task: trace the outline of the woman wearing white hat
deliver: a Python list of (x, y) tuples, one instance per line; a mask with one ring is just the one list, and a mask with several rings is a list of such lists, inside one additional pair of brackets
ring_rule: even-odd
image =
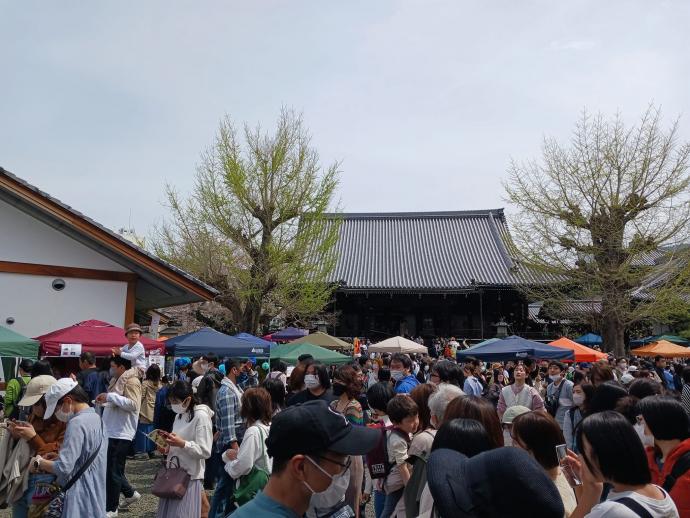
[[(28, 443), (31, 456), (40, 455), (46, 458), (56, 458), (65, 433), (65, 424), (53, 417), (47, 420), (43, 419), (46, 409), (46, 404), (44, 396), (51, 386), (58, 381), (52, 376), (48, 375), (38, 375), (27, 384), (24, 396), (16, 405), (31, 408), (28, 422), (14, 421), (8, 421), (8, 430), (15, 439), (23, 439)], [(43, 494), (47, 499), (46, 489), (55, 479), (55, 475), (30, 470), (27, 489), (19, 500), (13, 504), (13, 518), (26, 518), (29, 513), (29, 508), (33, 503), (35, 511), (37, 507), (48, 502), (39, 498)]]
[(48, 460), (38, 456), (34, 464), (35, 469), (55, 474), (59, 485), (63, 488), (70, 486), (65, 492), (62, 518), (106, 517), (106, 492), (105, 487), (107, 452), (107, 441), (103, 440), (104, 435), (100, 417), (88, 403), (89, 398), (86, 392), (71, 378), (62, 378), (50, 387), (45, 395), (46, 407), (44, 419), (49, 419), (54, 413), (58, 420), (68, 423), (64, 438), (57, 460)]

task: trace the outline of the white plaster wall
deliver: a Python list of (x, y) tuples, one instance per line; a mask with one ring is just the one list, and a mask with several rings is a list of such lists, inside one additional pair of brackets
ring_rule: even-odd
[[(125, 282), (63, 278), (66, 284), (62, 291), (56, 291), (51, 287), (55, 277), (0, 273), (0, 324), (26, 336), (33, 337), (89, 319), (98, 319), (121, 327), (124, 323), (127, 285)], [(6, 320), (9, 316), (15, 319), (14, 325), (8, 326)]]
[(79, 242), (23, 212), (4, 201), (0, 199), (0, 260), (27, 263), (86, 268), (125, 272), (129, 270)]

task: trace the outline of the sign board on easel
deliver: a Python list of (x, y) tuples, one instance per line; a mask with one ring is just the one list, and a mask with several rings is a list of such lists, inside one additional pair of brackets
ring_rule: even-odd
[(82, 344), (61, 344), (61, 352), (60, 357), (80, 357), (82, 350)]

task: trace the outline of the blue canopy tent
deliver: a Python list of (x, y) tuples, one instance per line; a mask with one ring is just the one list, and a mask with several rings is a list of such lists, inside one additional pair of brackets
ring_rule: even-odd
[(263, 357), (268, 358), (270, 354), (270, 347), (259, 345), (222, 333), (211, 328), (206, 327), (190, 333), (171, 338), (165, 342), (167, 351), (176, 356), (198, 356), (208, 353), (214, 353), (221, 357), (247, 358), (252, 357)]
[(308, 330), (291, 327), (286, 328), (271, 334), (271, 340), (275, 342), (286, 342), (295, 340), (303, 337), (309, 334)]
[(457, 357), (458, 361), (463, 361), (469, 358), (476, 358), (485, 361), (499, 361), (518, 360), (527, 358), (550, 359), (574, 359), (574, 354), (572, 350), (566, 349), (562, 349), (538, 342), (531, 341), (518, 336), (511, 336), (506, 338), (493, 341), (488, 340), (469, 349), (458, 352)]
[(602, 345), (603, 341), (601, 336), (592, 333), (588, 333), (573, 340), (578, 343), (584, 345), (589, 346)]
[(266, 347), (270, 347), (274, 345), (274, 343), (259, 337), (253, 335), (248, 333), (238, 333), (232, 337), (249, 342), (255, 345), (265, 346)]

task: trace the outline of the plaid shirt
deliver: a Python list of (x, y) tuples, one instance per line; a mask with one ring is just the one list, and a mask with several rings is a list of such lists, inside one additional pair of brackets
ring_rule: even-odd
[(217, 442), (220, 447), (224, 447), (235, 441), (240, 442), (243, 434), (243, 421), (240, 415), (241, 404), (241, 400), (238, 394), (242, 394), (242, 389), (238, 387), (228, 378), (224, 377), (222, 381), (216, 397), (215, 425), (219, 435)]
[(253, 387), (259, 387), (258, 371), (251, 371), (250, 373), (242, 372), (237, 380), (237, 384), (243, 391)]

